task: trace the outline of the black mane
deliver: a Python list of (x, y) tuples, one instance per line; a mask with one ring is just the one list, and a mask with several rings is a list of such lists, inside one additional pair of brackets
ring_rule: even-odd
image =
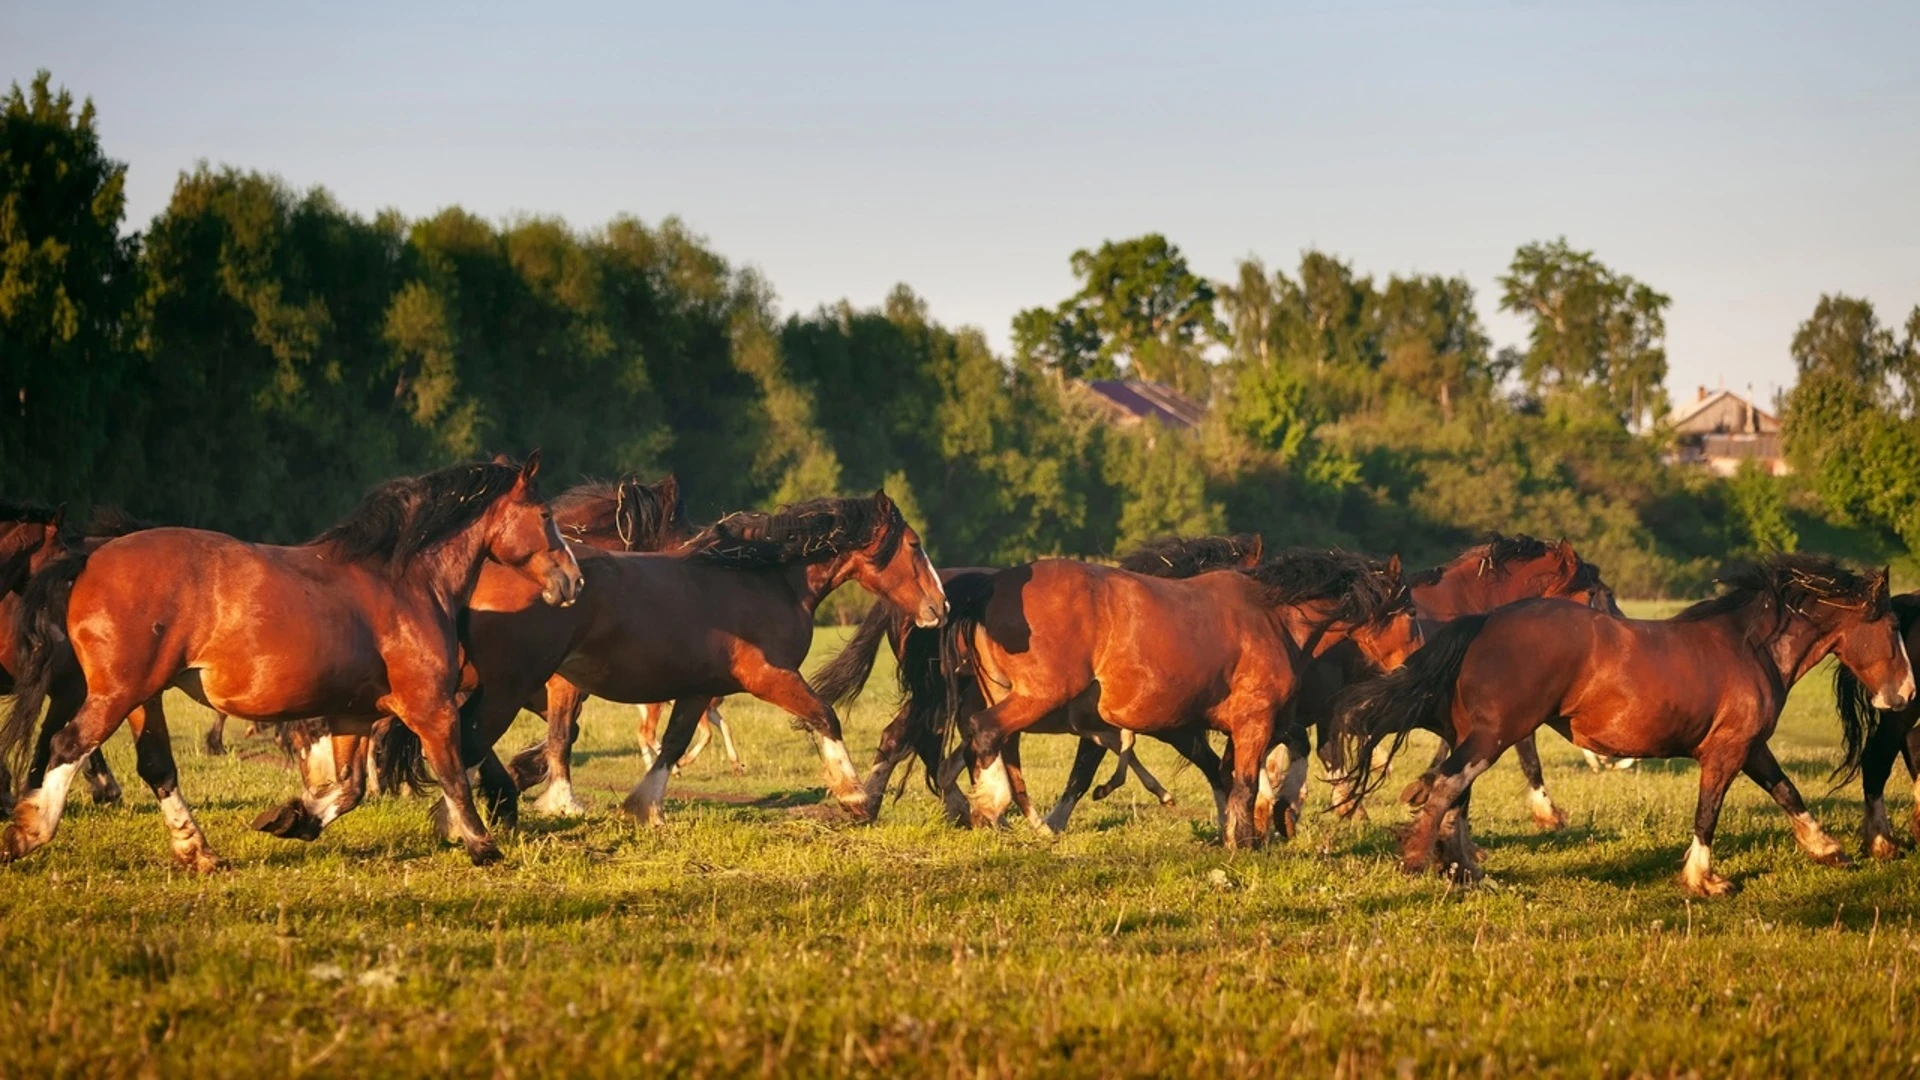
[(1812, 609), (1822, 605), (1863, 611), (1868, 620), (1884, 617), (1890, 608), (1878, 575), (1862, 575), (1825, 556), (1780, 553), (1752, 562), (1734, 563), (1716, 579), (1724, 591), (1682, 610), (1670, 621), (1689, 622), (1742, 612), (1752, 608), (1767, 611), (1771, 621), (1753, 635), (1754, 644), (1765, 645), (1785, 631), (1791, 614), (1813, 617)]
[(1388, 573), (1389, 563), (1369, 556), (1338, 550), (1293, 549), (1273, 556), (1259, 566), (1243, 572), (1263, 586), (1267, 603), (1276, 606), (1332, 601), (1334, 606), (1323, 619), (1323, 624), (1341, 622), (1359, 625), (1412, 608), (1412, 599), (1402, 579)]
[(599, 535), (619, 540), (626, 550), (646, 552), (660, 551), (673, 535), (692, 533), (676, 478), (670, 475), (649, 486), (633, 474), (628, 474), (616, 482), (595, 481), (583, 483), (554, 498), (549, 505), (562, 535), (576, 539)]
[(89, 539), (108, 539), (148, 530), (156, 527), (155, 523), (133, 516), (118, 506), (102, 505), (94, 508), (89, 522), (81, 532), (81, 537)]
[(1246, 558), (1260, 553), (1262, 540), (1256, 533), (1191, 538), (1168, 537), (1151, 541), (1119, 560), (1120, 568), (1134, 573), (1163, 578), (1189, 578), (1209, 571), (1240, 567)]
[(53, 522), (58, 514), (57, 510), (39, 503), (19, 502), (7, 500), (0, 500), (0, 522), (12, 524), (48, 524)]
[(373, 488), (347, 517), (308, 542), (313, 545), (329, 547), (344, 560), (374, 563), (398, 574), (414, 559), (464, 529), (513, 488), (521, 473), (517, 465), (490, 462), (456, 465), (419, 476), (392, 479)]
[(790, 505), (770, 513), (743, 511), (727, 515), (700, 532), (683, 547), (685, 555), (703, 562), (743, 569), (767, 569), (791, 564), (823, 562), (877, 543), (876, 564), (884, 565), (891, 560), (908, 525), (896, 506), (881, 493), (874, 497), (822, 498)]
[[(1411, 575), (1406, 582), (1411, 586), (1427, 586), (1439, 583), (1448, 571), (1468, 561), (1477, 562), (1481, 573), (1504, 573), (1511, 564), (1536, 560), (1551, 554), (1557, 545), (1525, 534), (1509, 536), (1489, 531), (1481, 540), (1442, 565)], [(1601, 567), (1576, 556), (1576, 568), (1570, 585), (1573, 590), (1591, 590), (1605, 587)]]

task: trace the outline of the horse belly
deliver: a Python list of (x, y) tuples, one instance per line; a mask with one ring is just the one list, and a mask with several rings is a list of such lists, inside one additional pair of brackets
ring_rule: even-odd
[(263, 655), (247, 663), (213, 665), (188, 671), (175, 683), (209, 707), (230, 715), (256, 721), (294, 720), (318, 716), (374, 716), (382, 713), (378, 703), (387, 691), (384, 680), (355, 664), (344, 667), (317, 666), (310, 661)]

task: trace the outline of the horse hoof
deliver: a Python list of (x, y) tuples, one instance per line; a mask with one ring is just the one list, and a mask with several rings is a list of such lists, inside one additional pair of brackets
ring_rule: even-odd
[(1566, 814), (1560, 809), (1556, 807), (1550, 812), (1536, 812), (1532, 815), (1532, 819), (1537, 829), (1548, 832), (1559, 831), (1567, 827), (1568, 821)]
[(1442, 873), (1456, 885), (1469, 886), (1477, 884), (1484, 879), (1486, 873), (1477, 865), (1470, 862), (1455, 862), (1447, 864)]
[(1175, 796), (1169, 793), (1160, 797), (1159, 801), (1162, 806), (1168, 808), (1176, 807), (1177, 803)]
[(1851, 868), (1853, 864), (1852, 859), (1836, 846), (1833, 850), (1819, 854), (1811, 856), (1815, 862), (1821, 865), (1834, 868)]
[(252, 828), (281, 838), (308, 841), (316, 840), (321, 831), (320, 824), (299, 802), (291, 802), (263, 812), (252, 822)]
[(176, 862), (184, 868), (199, 874), (211, 873), (224, 868), (224, 861), (203, 846), (196, 844), (186, 849), (177, 849), (173, 852)]
[(468, 853), (473, 866), (482, 867), (498, 863), (504, 860), (504, 855), (492, 841), (486, 841), (467, 846)]
[(1710, 871), (1699, 879), (1689, 879), (1684, 873), (1680, 879), (1680, 884), (1685, 891), (1695, 896), (1703, 898), (1715, 898), (1727, 896), (1737, 891), (1738, 887), (1732, 880)]
[(544, 795), (532, 804), (535, 812), (545, 816), (564, 818), (576, 818), (585, 816), (587, 809), (577, 798), (570, 795), (563, 799), (550, 799)]
[(745, 776), (747, 771), (743, 763), (737, 761), (732, 763), (731, 768), (732, 773), (736, 776)]
[(621, 808), (622, 812), (642, 824), (654, 826), (662, 825), (664, 820), (660, 805), (646, 800), (637, 792), (629, 795), (623, 802)]
[(1898, 845), (1888, 836), (1882, 834), (1871, 837), (1866, 846), (1866, 853), (1871, 859), (1883, 861), (1901, 858), (1902, 852)]
[(226, 752), (223, 738), (213, 732), (209, 732), (204, 741), (206, 753), (211, 756), (224, 756)]
[(91, 797), (94, 804), (98, 806), (113, 806), (121, 804), (123, 800), (123, 791), (119, 783), (111, 781), (92, 790)]

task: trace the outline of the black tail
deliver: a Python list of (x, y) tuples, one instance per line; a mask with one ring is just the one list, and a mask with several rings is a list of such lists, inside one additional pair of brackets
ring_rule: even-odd
[(26, 584), (16, 616), (17, 672), (14, 704), (4, 725), (0, 725), (0, 759), (20, 781), (27, 777), (34, 731), (56, 672), (60, 655), (69, 648), (65, 631), (67, 600), (72, 585), (86, 565), (86, 555), (72, 552), (45, 567)]
[(881, 601), (871, 607), (854, 635), (838, 653), (814, 675), (810, 682), (818, 697), (843, 711), (858, 698), (871, 674), (882, 638), (891, 635), (896, 643), (907, 626), (905, 617), (889, 603)]
[[(1851, 780), (1858, 772), (1865, 747), (1874, 731), (1888, 717), (1873, 706), (1871, 693), (1847, 667), (1836, 660), (1834, 680), (1835, 705), (1841, 722), (1844, 744), (1843, 758), (1830, 775), (1836, 787)], [(1910, 594), (1893, 597), (1892, 605), (1903, 639), (1910, 635), (1920, 619), (1920, 598)]]
[(1402, 667), (1381, 677), (1364, 681), (1343, 692), (1335, 704), (1344, 750), (1351, 762), (1342, 779), (1348, 787), (1348, 803), (1360, 803), (1385, 777), (1372, 775), (1372, 752), (1381, 740), (1392, 737), (1388, 760), (1399, 751), (1416, 727), (1434, 731), (1451, 740), (1453, 736), (1449, 713), (1455, 685), (1469, 649), (1484, 628), (1488, 615), (1465, 616), (1451, 621), (1410, 657)]
[(429, 791), (435, 783), (432, 774), (425, 760), (422, 745), (417, 734), (396, 718), (391, 717), (375, 724), (372, 747), (372, 765), (384, 794), (397, 794), (403, 783), (417, 792)]
[[(923, 747), (923, 760), (928, 748), (937, 747), (934, 760), (930, 762), (928, 785), (937, 790), (938, 758), (958, 735), (959, 712), (974, 686), (971, 634), (984, 614), (987, 603), (994, 593), (995, 573), (962, 574), (945, 583), (949, 607), (946, 624), (937, 632), (937, 640), (926, 640), (922, 646), (933, 652), (931, 657), (902, 658), (901, 679), (916, 721), (910, 725), (914, 730), (925, 733), (915, 745)], [(923, 632), (928, 639), (935, 639), (935, 633)]]

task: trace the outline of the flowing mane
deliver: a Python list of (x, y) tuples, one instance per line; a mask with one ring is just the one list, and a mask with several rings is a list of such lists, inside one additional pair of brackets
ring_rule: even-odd
[(1168, 537), (1151, 541), (1119, 560), (1120, 568), (1137, 574), (1165, 578), (1189, 578), (1209, 571), (1242, 567), (1250, 560), (1258, 560), (1262, 550), (1262, 539), (1258, 534), (1246, 533), (1229, 536), (1212, 536), (1193, 538)]
[[(1467, 548), (1446, 563), (1410, 576), (1406, 582), (1411, 586), (1427, 586), (1438, 584), (1449, 572), (1468, 564), (1476, 565), (1479, 574), (1504, 574), (1512, 564), (1538, 560), (1553, 554), (1557, 545), (1525, 534), (1509, 536), (1490, 531), (1476, 544)], [(1602, 570), (1599, 566), (1576, 556), (1576, 565), (1569, 586), (1574, 591), (1595, 589), (1604, 587)]]
[(15, 524), (50, 524), (56, 519), (59, 511), (43, 504), (0, 500), (0, 523)]
[(1331, 601), (1334, 605), (1324, 618), (1324, 623), (1345, 622), (1359, 625), (1412, 608), (1412, 599), (1403, 581), (1390, 571), (1389, 562), (1342, 550), (1294, 549), (1277, 554), (1255, 568), (1243, 571), (1263, 587), (1267, 603), (1276, 606)]
[(876, 563), (883, 565), (891, 560), (908, 525), (896, 506), (881, 492), (872, 497), (824, 498), (789, 505), (773, 512), (740, 511), (723, 517), (689, 540), (683, 549), (684, 556), (708, 563), (742, 569), (767, 569), (798, 563), (809, 564), (826, 561), (877, 543)]
[(676, 477), (669, 475), (649, 486), (631, 472), (616, 482), (596, 481), (579, 484), (551, 500), (550, 506), (561, 535), (575, 540), (600, 535), (619, 540), (626, 550), (648, 552), (662, 550), (674, 535), (692, 534)]
[(148, 530), (156, 527), (154, 523), (134, 516), (117, 506), (104, 505), (95, 507), (89, 521), (80, 534), (84, 539), (108, 539)]
[(393, 479), (374, 487), (346, 518), (309, 541), (310, 545), (328, 548), (343, 560), (375, 564), (398, 574), (418, 556), (432, 549), (473, 523), (517, 482), (521, 470), (515, 465), (491, 462), (456, 465), (419, 476)]
[(1864, 611), (1865, 619), (1877, 619), (1887, 614), (1889, 604), (1880, 575), (1857, 573), (1824, 556), (1785, 553), (1772, 555), (1758, 561), (1733, 564), (1716, 579), (1724, 591), (1691, 606), (1671, 618), (1675, 622), (1691, 622), (1753, 610), (1766, 612), (1771, 620), (1750, 637), (1755, 645), (1766, 645), (1784, 633), (1791, 615), (1813, 616), (1808, 608), (1823, 605)]

